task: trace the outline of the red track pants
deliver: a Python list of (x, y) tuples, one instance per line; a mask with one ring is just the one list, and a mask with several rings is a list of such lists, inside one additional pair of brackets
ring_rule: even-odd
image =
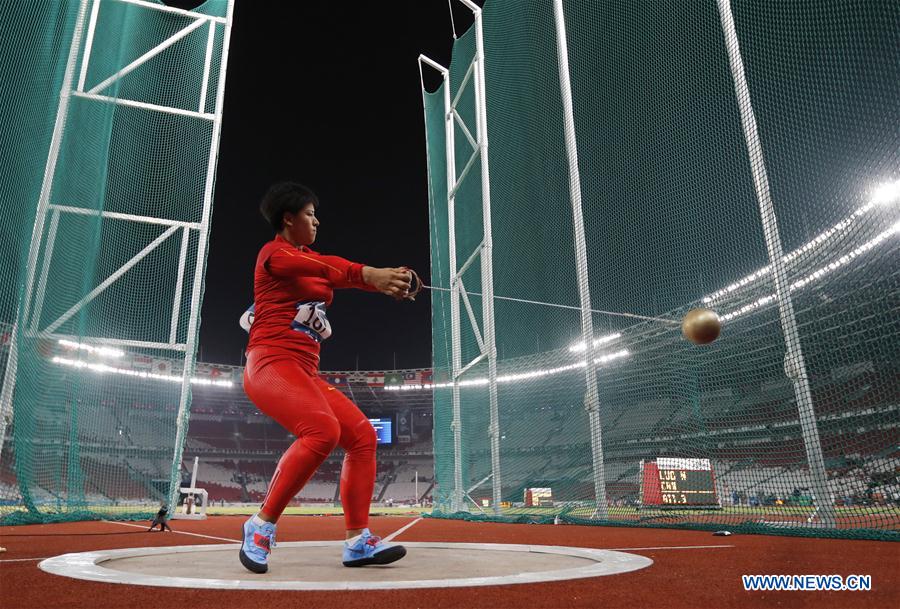
[(244, 391), (260, 410), (275, 420), (298, 438), (288, 449), (279, 462), (262, 505), (262, 511), (276, 521), (290, 501), (304, 486), (321, 464), (338, 444), (346, 451), (341, 475), (340, 490), (347, 530), (367, 528), (376, 470), (376, 431), (358, 407), (341, 392), (318, 377), (315, 366), (297, 354), (276, 348), (256, 347), (248, 353), (244, 376)]

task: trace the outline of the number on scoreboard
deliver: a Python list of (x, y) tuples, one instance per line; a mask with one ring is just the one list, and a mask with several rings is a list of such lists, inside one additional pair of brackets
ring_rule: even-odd
[(722, 508), (716, 491), (714, 471), (710, 459), (670, 458), (661, 457), (650, 461), (641, 461), (641, 508), (680, 508), (685, 509), (708, 508)]

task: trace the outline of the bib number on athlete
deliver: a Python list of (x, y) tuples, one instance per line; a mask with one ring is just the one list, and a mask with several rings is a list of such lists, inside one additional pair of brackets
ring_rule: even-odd
[(326, 307), (324, 302), (318, 301), (305, 302), (297, 303), (297, 313), (292, 322), (291, 327), (296, 330), (306, 333), (319, 342), (326, 339), (331, 336), (332, 330), (326, 314)]

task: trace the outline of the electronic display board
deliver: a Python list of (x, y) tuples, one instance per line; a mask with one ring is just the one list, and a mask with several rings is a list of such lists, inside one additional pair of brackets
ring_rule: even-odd
[(659, 458), (654, 460), (641, 462), (641, 507), (683, 508), (721, 508), (716, 490), (715, 475), (710, 459), (676, 458)]
[(392, 444), (392, 427), (393, 429), (392, 419), (388, 418), (370, 418), (369, 420), (375, 429), (377, 436), (377, 444)]

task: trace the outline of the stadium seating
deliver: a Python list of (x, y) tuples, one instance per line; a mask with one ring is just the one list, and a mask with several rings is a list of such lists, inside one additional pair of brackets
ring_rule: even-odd
[[(666, 396), (641, 398), (627, 407), (614, 402), (604, 414), (605, 475), (610, 502), (623, 505), (636, 501), (640, 491), (639, 460), (666, 455), (710, 458), (714, 461), (719, 497), (724, 505), (772, 495), (784, 497), (812, 486), (791, 386), (786, 382), (772, 382), (766, 386), (750, 383), (702, 393), (697, 408), (673, 405)], [(896, 425), (884, 421), (896, 420), (900, 374), (864, 371), (836, 379), (820, 374), (813, 383), (821, 440), (829, 476), (829, 490), (839, 503), (886, 501), (900, 502), (896, 464), (899, 453)], [(103, 446), (102, 456), (84, 453), (79, 461), (92, 502), (123, 501), (149, 497), (152, 487), (169, 478), (172, 438), (170, 432), (177, 405), (164, 395), (155, 403), (150, 381), (145, 395), (134, 396), (115, 388), (115, 376), (109, 376), (110, 393), (97, 400), (82, 400), (75, 409), (78, 438), (84, 446)], [(260, 502), (279, 458), (296, 438), (255, 408), (238, 384), (230, 388), (204, 386), (195, 388), (183, 457), (182, 475), (188, 480), (195, 456), (200, 459), (197, 485), (206, 488), (213, 502)], [(527, 438), (537, 450), (506, 451), (502, 463), (504, 495), (519, 502), (523, 488), (554, 480), (554, 498), (560, 501), (580, 500), (594, 496), (589, 444), (584, 441), (587, 417), (581, 405), (565, 404), (549, 390), (536, 392), (528, 410), (506, 415), (502, 432), (508, 439)], [(431, 390), (391, 391), (359, 380), (336, 385), (369, 416), (398, 420), (400, 413), (408, 413), (413, 423), (404, 440), (379, 446), (374, 500), (409, 503), (430, 492), (434, 479)], [(325, 461), (295, 501), (314, 504), (331, 503), (338, 497), (343, 452), (339, 449)], [(490, 443), (484, 430), (466, 436), (469, 454), (481, 455), (466, 467), (467, 484), (474, 485), (490, 472)], [(12, 434), (4, 444), (0, 468), (0, 497), (18, 497)], [(53, 501), (66, 478), (67, 470), (53, 478), (39, 471), (30, 473), (35, 501)], [(42, 425), (58, 426), (65, 404), (56, 412), (37, 413)], [(830, 399), (838, 386), (846, 396), (848, 383), (856, 390), (843, 404)], [(491, 498), (489, 481), (472, 492), (475, 498)], [(679, 452), (686, 444), (703, 449), (701, 454), (685, 455)], [(872, 479), (879, 479), (877, 491), (872, 491)], [(638, 438), (631, 445), (621, 440)]]

